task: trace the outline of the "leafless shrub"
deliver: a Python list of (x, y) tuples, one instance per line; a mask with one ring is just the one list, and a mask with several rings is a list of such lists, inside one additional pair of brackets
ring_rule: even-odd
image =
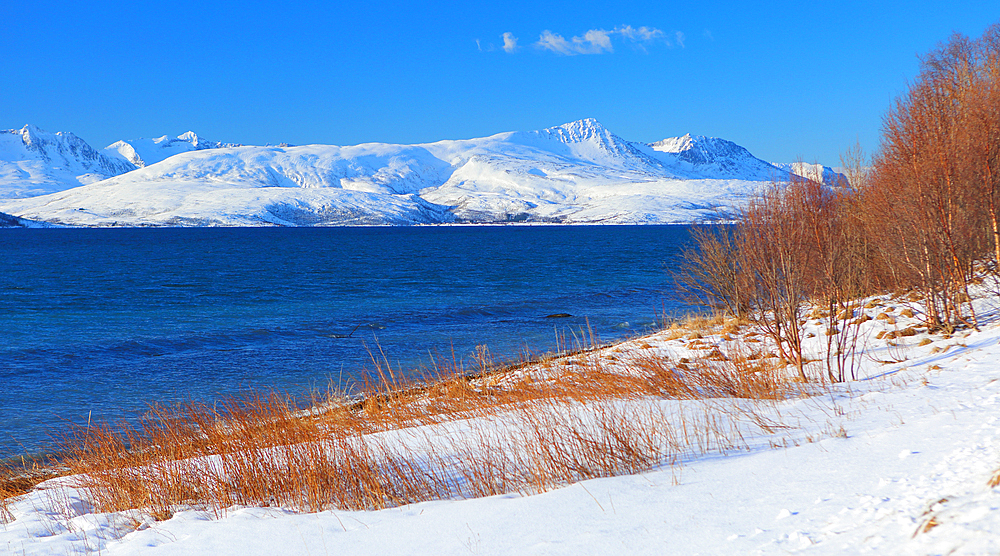
[(922, 58), (920, 75), (884, 118), (881, 151), (870, 160), (856, 147), (843, 155), (850, 187), (830, 187), (792, 176), (789, 182), (776, 184), (751, 200), (734, 226), (698, 229), (679, 282), (699, 301), (750, 319), (773, 339), (783, 358), (794, 364), (805, 381), (801, 351), (801, 310), (807, 299), (817, 306), (810, 318), (825, 318), (828, 331), (826, 350), (827, 377), (835, 382), (854, 376), (859, 326), (864, 322), (852, 300), (879, 292), (907, 292), (924, 302), (928, 327), (951, 332), (957, 326), (977, 326), (978, 320), (969, 293), (978, 262), (990, 257), (1000, 262), (1000, 54), (1000, 24), (995, 24), (977, 41), (957, 34)]
[(734, 315), (750, 322), (759, 330), (770, 336), (783, 359), (795, 365), (801, 380), (807, 380), (802, 352), (804, 309), (809, 300), (818, 300), (816, 311), (830, 319), (829, 329), (839, 331), (828, 340), (828, 363), (831, 379), (843, 380), (856, 332), (851, 320), (837, 317), (850, 309), (849, 302), (868, 290), (863, 260), (856, 257), (861, 248), (850, 233), (856, 225), (849, 221), (846, 194), (791, 174), (788, 181), (776, 183), (749, 202), (734, 227), (698, 230), (694, 235), (694, 244), (678, 280), (687, 290), (712, 306), (724, 308)]
[(929, 326), (950, 331), (955, 325), (977, 325), (977, 318), (967, 290), (973, 278), (976, 261), (991, 256), (1000, 261), (1000, 234), (997, 206), (1000, 193), (1000, 82), (1000, 24), (994, 24), (978, 41), (956, 34), (923, 57), (919, 76), (884, 119), (882, 150), (874, 165), (871, 180), (863, 195), (869, 213), (890, 211), (896, 218), (869, 219), (868, 227), (886, 248), (882, 261), (891, 268), (898, 287), (920, 289), (926, 302)]

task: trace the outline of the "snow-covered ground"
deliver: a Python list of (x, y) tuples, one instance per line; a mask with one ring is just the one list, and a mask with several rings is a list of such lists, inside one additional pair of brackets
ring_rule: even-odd
[[(764, 403), (756, 414), (768, 417), (768, 428), (737, 423), (744, 436), (727, 449), (693, 450), (640, 474), (587, 480), (534, 495), (508, 494), (484, 498), (436, 500), (375, 511), (329, 511), (301, 514), (287, 509), (232, 507), (220, 514), (184, 508), (158, 522), (141, 512), (95, 513), (83, 492), (66, 487), (68, 479), (55, 479), (11, 503), (0, 519), (0, 551), (9, 554), (204, 554), (236, 556), (278, 554), (706, 554), (1000, 554), (1000, 488), (988, 486), (1000, 469), (1000, 298), (983, 285), (976, 300), (981, 329), (931, 335), (920, 328), (918, 304), (880, 297), (867, 305), (858, 380), (815, 390), (816, 394)], [(691, 334), (670, 329), (604, 349), (594, 356), (613, 365), (656, 354), (681, 362), (739, 341), (750, 350), (767, 345), (744, 329)], [(820, 358), (826, 325), (812, 316), (806, 326), (811, 358)], [(552, 372), (552, 365), (523, 370), (503, 378), (511, 383)], [(740, 403), (736, 400), (684, 400), (688, 411)], [(428, 428), (400, 432), (402, 438), (428, 438), (445, 429)], [(879, 332), (912, 329), (917, 333), (887, 341), (876, 337)], [(674, 407), (680, 400), (646, 400), (626, 402)], [(811, 373), (819, 374), (819, 363), (811, 363)], [(571, 368), (580, 358), (563, 361)]]

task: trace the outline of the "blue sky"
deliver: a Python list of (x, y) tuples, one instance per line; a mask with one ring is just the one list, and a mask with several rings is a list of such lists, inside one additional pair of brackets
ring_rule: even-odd
[(506, 131), (539, 129), (591, 116), (625, 139), (648, 142), (689, 132), (733, 140), (768, 161), (807, 160), (838, 166), (840, 153), (857, 141), (870, 150), (877, 147), (882, 115), (917, 72), (917, 57), (956, 31), (975, 37), (1000, 17), (1000, 7), (987, 1), (865, 3), (861, 2), (689, 2), (685, 1), (460, 3), (344, 2), (60, 2), (2, 2), (0, 128), (18, 128), (30, 122), (48, 131), (72, 131), (98, 148), (119, 139), (181, 134), (189, 129), (213, 140), (248, 143), (353, 144), (370, 141), (408, 143), (479, 137)]

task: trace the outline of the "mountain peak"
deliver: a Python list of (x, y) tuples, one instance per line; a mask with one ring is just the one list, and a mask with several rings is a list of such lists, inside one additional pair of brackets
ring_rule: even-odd
[(544, 129), (538, 132), (540, 135), (555, 139), (565, 143), (577, 143), (595, 139), (604, 143), (615, 136), (597, 120), (592, 118), (583, 119)]
[(63, 132), (49, 133), (32, 124), (26, 124), (23, 128), (7, 130), (4, 132), (20, 136), (24, 148), (29, 151), (37, 153), (43, 160), (51, 160), (52, 156), (72, 157), (81, 156), (87, 159), (96, 159), (97, 153), (84, 141), (71, 132)]
[(231, 146), (228, 144), (224, 144), (220, 142), (213, 142), (199, 136), (194, 132), (189, 130), (189, 131), (177, 136), (175, 140), (191, 144), (196, 150), (200, 150), (210, 148), (218, 148), (224, 146)]
[(82, 139), (69, 132), (49, 133), (30, 123), (21, 128), (0, 131), (0, 178), (16, 177), (16, 179), (0, 179), (0, 198), (36, 196), (63, 190), (124, 173), (134, 169), (132, 165), (120, 160), (113, 160), (96, 151)]
[(714, 163), (724, 159), (745, 158), (754, 158), (746, 149), (730, 141), (719, 138), (688, 134), (682, 136), (664, 139), (648, 146), (657, 151), (677, 154), (679, 159), (695, 165)]
[(64, 132), (50, 133), (43, 130), (32, 124), (27, 124), (19, 130), (13, 129), (6, 132), (20, 135), (24, 146), (30, 150), (45, 150), (45, 145), (49, 145), (59, 143), (72, 146), (72, 148), (76, 149), (85, 147), (90, 148), (84, 141), (71, 132)]
[(659, 167), (660, 163), (639, 150), (632, 143), (617, 136), (595, 119), (587, 118), (536, 131), (517, 134), (521, 137), (528, 138), (533, 142), (541, 140), (543, 144), (551, 145), (551, 142), (558, 142), (574, 156), (600, 164), (608, 164), (613, 166), (644, 167)]
[(700, 151), (711, 150), (721, 144), (734, 144), (726, 140), (700, 135), (693, 135), (689, 132), (682, 136), (667, 138), (648, 145), (653, 149), (661, 152), (680, 153), (693, 150)]
[(190, 130), (175, 137), (171, 137), (167, 135), (152, 139), (152, 142), (162, 148), (177, 148), (175, 144), (179, 143), (190, 144), (196, 150), (211, 148), (215, 145), (212, 142), (200, 137), (194, 132)]
[(678, 162), (689, 164), (691, 169), (702, 174), (724, 176), (743, 179), (772, 179), (780, 176), (782, 170), (754, 156), (745, 148), (733, 142), (718, 138), (688, 133), (682, 136), (669, 138), (647, 145), (654, 150), (669, 155), (670, 159), (660, 156), (662, 160), (672, 165)]
[(239, 147), (244, 145), (232, 143), (225, 143), (210, 141), (189, 130), (183, 134), (173, 137), (166, 135), (150, 139), (139, 138), (141, 139), (119, 141), (105, 148), (106, 154), (123, 159), (138, 167), (144, 167), (159, 162), (176, 154), (197, 150), (231, 147)]
[(36, 138), (44, 132), (37, 127), (31, 124), (26, 124), (20, 131), (19, 133), (22, 137), (22, 139), (26, 146), (37, 140)]

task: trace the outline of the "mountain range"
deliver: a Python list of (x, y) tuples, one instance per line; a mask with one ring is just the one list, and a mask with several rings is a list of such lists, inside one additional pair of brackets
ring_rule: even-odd
[(159, 162), (174, 155), (190, 151), (244, 146), (240, 144), (215, 142), (200, 137), (191, 130), (176, 137), (163, 136), (152, 139), (120, 140), (106, 147), (103, 154), (111, 158), (116, 158), (127, 162), (138, 168)]
[(687, 135), (648, 144), (624, 140), (591, 118), (537, 131), (502, 133), (483, 138), (410, 145), (371, 143), (358, 145), (252, 146), (207, 141), (190, 131), (178, 137), (119, 141), (98, 152), (71, 133), (47, 134), (32, 126), (0, 132), (0, 211), (21, 219), (59, 225), (96, 226), (213, 226), (406, 225), (432, 223), (550, 222), (555, 223), (681, 223), (725, 218), (768, 182), (786, 180), (791, 172), (833, 185), (841, 184), (839, 175), (826, 167), (802, 164), (771, 164), (755, 157), (744, 148), (724, 139)]

